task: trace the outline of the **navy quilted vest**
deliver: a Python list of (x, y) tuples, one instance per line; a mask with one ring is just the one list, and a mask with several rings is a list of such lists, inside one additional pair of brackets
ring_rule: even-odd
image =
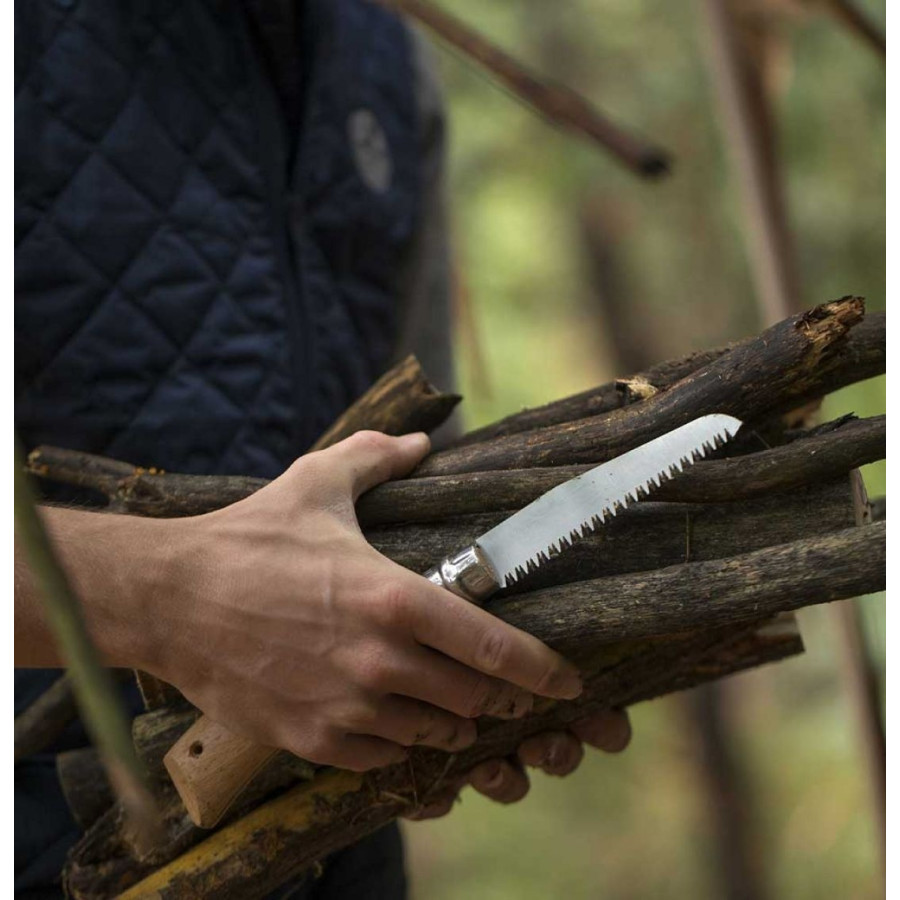
[[(294, 51), (301, 60), (302, 88), (279, 80), (279, 60), (264, 51), (258, 34), (264, 0), (135, 0), (22, 0), (16, 3), (16, 429), (26, 449), (46, 442), (176, 471), (276, 476), (386, 368), (396, 336), (394, 283), (418, 217), (418, 129), (408, 32), (395, 18), (367, 0), (306, 0)], [(16, 894), (35, 898), (59, 896), (51, 884), (75, 835), (54, 777), (52, 754), (16, 767)], [(16, 712), (55, 676), (49, 672), (16, 672)], [(79, 728), (66, 737), (69, 746), (84, 742)], [(396, 880), (396, 849), (387, 877)]]
[(415, 225), (417, 126), (408, 34), (395, 18), (367, 0), (311, 0), (305, 6), (301, 47), (306, 78), (298, 109), (285, 110), (251, 34), (245, 8), (236, 0), (36, 0), (16, 4), (16, 420), (25, 446), (48, 442), (182, 472), (276, 475), (385, 369), (395, 335), (393, 280)]

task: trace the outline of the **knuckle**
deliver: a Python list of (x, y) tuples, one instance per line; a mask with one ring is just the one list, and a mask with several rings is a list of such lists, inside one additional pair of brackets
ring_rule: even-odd
[(411, 619), (412, 599), (410, 592), (403, 584), (397, 581), (389, 581), (382, 587), (378, 604), (379, 617), (382, 623), (388, 627), (405, 626)]
[(509, 641), (503, 633), (494, 629), (486, 629), (477, 643), (475, 651), (475, 663), (477, 668), (491, 674), (497, 674), (505, 671), (510, 661), (512, 649)]
[(355, 433), (348, 439), (353, 442), (354, 447), (362, 452), (371, 453), (384, 453), (391, 447), (391, 441), (389, 437), (383, 433), (372, 430), (363, 430)]
[[(392, 692), (391, 688), (394, 683), (396, 667), (392, 660), (392, 654), (389, 647), (383, 646), (377, 646), (361, 656), (357, 679), (363, 690), (376, 696), (381, 696)], [(370, 701), (370, 715), (374, 715), (374, 704)]]

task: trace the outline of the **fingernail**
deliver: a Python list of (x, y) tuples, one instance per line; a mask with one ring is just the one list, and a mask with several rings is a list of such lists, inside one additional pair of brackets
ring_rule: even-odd
[(560, 746), (558, 741), (554, 740), (550, 744), (543, 756), (540, 763), (540, 768), (548, 768), (552, 769), (556, 767), (560, 761)]
[(489, 775), (485, 779), (483, 783), (484, 787), (488, 789), (491, 789), (499, 787), (503, 780), (503, 775), (502, 766), (498, 763), (493, 768)]
[(583, 691), (583, 683), (580, 676), (576, 670), (567, 669), (560, 672), (554, 681), (552, 687), (554, 693), (551, 695), (558, 699), (569, 700), (575, 699), (581, 695)]

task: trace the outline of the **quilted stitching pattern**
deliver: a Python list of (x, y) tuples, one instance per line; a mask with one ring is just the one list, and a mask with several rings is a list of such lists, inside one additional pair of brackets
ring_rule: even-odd
[[(309, 0), (307, 20), (321, 35), (296, 164), (283, 185), (284, 210), (272, 208), (272, 172), (266, 172), (254, 85), (259, 83), (239, 7), (233, 0), (129, 2), (122, 0), (35, 1), (17, 6), (16, 427), (28, 444), (55, 443), (182, 471), (275, 475), (385, 368), (394, 334), (393, 285), (416, 219), (416, 120), (405, 32), (396, 20), (362, 0)], [(373, 108), (388, 137), (397, 182), (382, 196), (374, 195), (357, 176), (344, 123), (355, 108)], [(277, 245), (286, 238), (296, 270), (286, 268)]]
[[(255, 146), (246, 73), (223, 55), (235, 41), (222, 41), (222, 28), (201, 5), (171, 3), (152, 20), (139, 18), (122, 4), (82, 3), (62, 18), (17, 84), (17, 107), (27, 112), (29, 128), (18, 130), (19, 220), (17, 238), (17, 413), (33, 441), (52, 440), (138, 461), (197, 471), (279, 471), (288, 452), (294, 418), (282, 297), (270, 243), (262, 180), (253, 154)], [(205, 63), (229, 77), (228, 89), (213, 90), (191, 73), (177, 44), (190, 34), (214, 34), (206, 60), (191, 47), (197, 70)], [(250, 451), (237, 447), (243, 434), (263, 425), (267, 436)], [(117, 42), (95, 30), (99, 22), (109, 25), (118, 15)], [(171, 433), (177, 425), (188, 426), (192, 438)], [(37, 136), (38, 154), (24, 148)], [(72, 418), (60, 422), (60, 408)]]

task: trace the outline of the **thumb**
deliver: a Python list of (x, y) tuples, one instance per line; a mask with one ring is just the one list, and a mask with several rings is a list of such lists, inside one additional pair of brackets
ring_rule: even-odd
[(347, 485), (355, 503), (359, 496), (380, 483), (406, 475), (419, 463), (430, 450), (430, 440), (427, 434), (420, 432), (394, 437), (373, 431), (360, 431), (322, 452), (329, 454), (339, 470), (347, 480)]

